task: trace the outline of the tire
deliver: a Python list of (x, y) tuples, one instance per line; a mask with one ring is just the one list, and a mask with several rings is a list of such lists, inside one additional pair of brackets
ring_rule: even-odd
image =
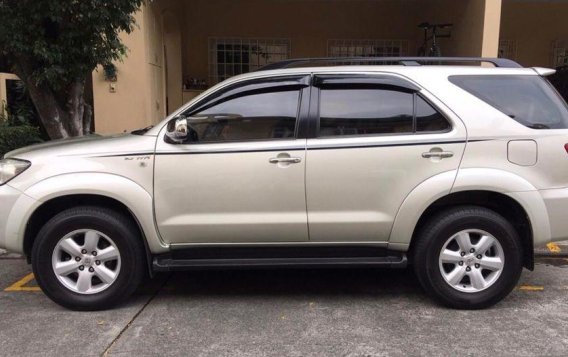
[[(411, 253), (414, 269), (420, 283), (428, 294), (446, 306), (458, 309), (480, 309), (490, 307), (505, 298), (515, 287), (521, 275), (523, 251), (518, 234), (512, 225), (504, 218), (492, 210), (475, 206), (464, 206), (445, 210), (428, 221), (420, 232)], [(472, 243), (471, 249), (479, 248), (478, 252), (468, 253), (462, 257), (464, 250), (461, 246), (467, 246), (467, 240)], [(484, 254), (477, 254), (484, 249), (482, 242), (490, 242), (490, 238), (496, 241)], [(488, 264), (492, 265), (490, 270), (484, 269)], [(459, 280), (464, 270), (466, 276)], [(501, 259), (501, 269), (497, 270), (500, 261)]]
[[(56, 215), (42, 227), (33, 245), (31, 258), (33, 271), (39, 286), (48, 297), (56, 303), (71, 310), (88, 311), (104, 310), (113, 307), (127, 298), (135, 291), (144, 276), (146, 258), (142, 240), (137, 227), (132, 221), (120, 213), (106, 208), (86, 206), (66, 210)], [(97, 252), (84, 254), (80, 251), (86, 248)], [(57, 274), (55, 268), (69, 264)], [(70, 270), (68, 274), (62, 270)]]

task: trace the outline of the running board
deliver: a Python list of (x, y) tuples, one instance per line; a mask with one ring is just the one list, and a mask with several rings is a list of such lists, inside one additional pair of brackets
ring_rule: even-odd
[(266, 258), (246, 258), (212, 259), (174, 259), (168, 254), (164, 255), (153, 258), (153, 265), (154, 271), (169, 271), (222, 268), (238, 269), (239, 268), (332, 268), (365, 267), (404, 268), (407, 266), (407, 259), (406, 255), (396, 256), (372, 257), (324, 257)]

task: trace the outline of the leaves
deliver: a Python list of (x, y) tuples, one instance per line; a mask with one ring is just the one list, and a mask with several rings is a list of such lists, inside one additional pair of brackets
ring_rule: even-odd
[(130, 33), (134, 28), (134, 13), (143, 5), (143, 0), (0, 0), (0, 51), (16, 68), (21, 61), (30, 62), (30, 79), (39, 84), (45, 83), (55, 91), (62, 90), (70, 83), (79, 78), (84, 78), (95, 69), (97, 65), (109, 63), (120, 59), (126, 50), (119, 37), (121, 32)]

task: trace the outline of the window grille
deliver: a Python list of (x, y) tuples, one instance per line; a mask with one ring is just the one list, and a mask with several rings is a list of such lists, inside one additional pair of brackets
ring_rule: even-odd
[(289, 39), (266, 39), (244, 38), (209, 38), (209, 68), (210, 84), (216, 84), (232, 76), (253, 71), (263, 66), (268, 64), (285, 60), (290, 58), (291, 47)]
[(568, 40), (559, 40), (553, 42), (552, 55), (553, 56), (552, 60), (552, 64), (555, 68), (557, 67), (568, 66)]
[(373, 40), (347, 39), (332, 39), (328, 41), (328, 57), (393, 57), (406, 56), (408, 53), (408, 40), (391, 40), (377, 39)]

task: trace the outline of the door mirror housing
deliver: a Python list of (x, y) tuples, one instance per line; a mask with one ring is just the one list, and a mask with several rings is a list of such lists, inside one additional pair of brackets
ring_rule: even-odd
[(189, 136), (189, 129), (188, 122), (187, 118), (183, 117), (179, 117), (174, 119), (168, 123), (166, 134), (166, 142), (174, 144), (180, 144), (186, 142)]

